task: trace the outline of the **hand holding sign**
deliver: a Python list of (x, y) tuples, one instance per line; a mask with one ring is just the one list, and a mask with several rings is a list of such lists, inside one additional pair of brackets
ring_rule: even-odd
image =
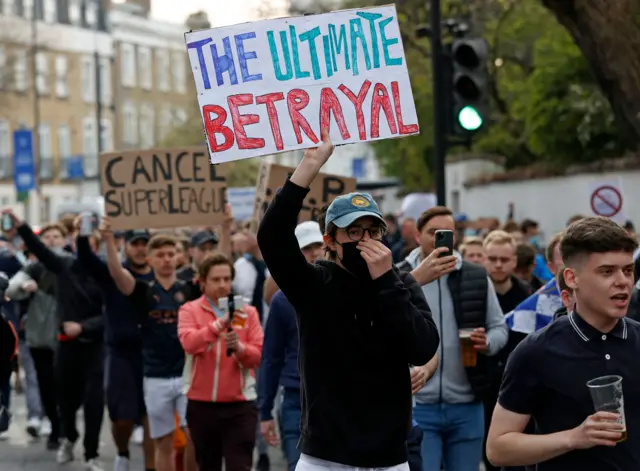
[(103, 217), (100, 224), (99, 229), (100, 232), (102, 237), (105, 242), (114, 240), (114, 233), (111, 227), (110, 221), (107, 217)]
[(322, 133), (322, 142), (319, 147), (311, 148), (306, 150), (302, 160), (294, 172), (290, 179), (295, 184), (304, 188), (308, 188), (318, 174), (323, 165), (328, 161), (334, 150), (334, 146), (326, 128)]

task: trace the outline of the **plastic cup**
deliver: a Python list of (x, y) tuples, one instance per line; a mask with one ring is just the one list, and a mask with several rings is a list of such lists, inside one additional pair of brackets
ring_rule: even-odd
[(624, 402), (622, 384), (622, 377), (617, 375), (611, 375), (595, 378), (587, 382), (587, 386), (589, 389), (596, 412), (602, 411), (616, 413), (619, 417), (617, 422), (624, 427), (621, 431), (622, 435), (618, 442), (624, 442), (627, 438), (627, 433), (624, 409)]
[(470, 337), (473, 332), (473, 329), (460, 329), (459, 334), (462, 362), (464, 367), (475, 367), (477, 363), (477, 352), (474, 347), (474, 344)]

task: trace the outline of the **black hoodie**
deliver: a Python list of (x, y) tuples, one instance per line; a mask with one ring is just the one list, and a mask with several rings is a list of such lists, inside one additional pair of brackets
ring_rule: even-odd
[[(45, 246), (25, 222), (18, 229), (18, 233), (22, 238), (27, 248), (42, 264), (49, 271), (56, 276), (56, 295), (61, 322), (76, 322), (82, 325), (82, 332), (77, 340), (83, 342), (102, 341), (104, 322), (102, 309), (103, 305), (103, 300), (101, 291), (94, 279), (84, 266), (72, 255), (66, 252), (62, 255), (55, 253)], [(60, 340), (66, 340), (62, 336)]]
[(420, 286), (410, 274), (392, 269), (375, 280), (367, 282), (356, 278), (333, 262), (324, 261), (314, 265), (307, 263), (300, 249), (294, 233), (303, 201), (309, 190), (287, 181), (270, 205), (263, 218), (258, 233), (259, 246), (271, 275), (296, 310), (300, 340), (299, 358), (302, 396), (301, 451), (313, 457), (350, 466), (366, 468), (391, 467), (407, 461), (406, 441), (411, 425), (412, 402), (409, 365), (424, 365), (436, 354), (439, 336)]

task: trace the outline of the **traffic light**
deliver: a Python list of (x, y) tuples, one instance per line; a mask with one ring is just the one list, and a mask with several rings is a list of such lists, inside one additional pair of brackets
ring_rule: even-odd
[(460, 38), (454, 40), (451, 46), (452, 80), (451, 87), (453, 101), (452, 106), (452, 130), (455, 135), (468, 136), (482, 129), (486, 123), (489, 106), (488, 79), (488, 73), (486, 63), (488, 56), (488, 47), (486, 41), (481, 38)]

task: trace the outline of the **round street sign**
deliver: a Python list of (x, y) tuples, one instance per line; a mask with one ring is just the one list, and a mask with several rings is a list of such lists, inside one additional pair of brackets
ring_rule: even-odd
[(590, 204), (593, 213), (600, 216), (611, 217), (615, 216), (621, 211), (623, 203), (622, 195), (619, 189), (610, 185), (604, 185), (597, 188), (591, 193)]

